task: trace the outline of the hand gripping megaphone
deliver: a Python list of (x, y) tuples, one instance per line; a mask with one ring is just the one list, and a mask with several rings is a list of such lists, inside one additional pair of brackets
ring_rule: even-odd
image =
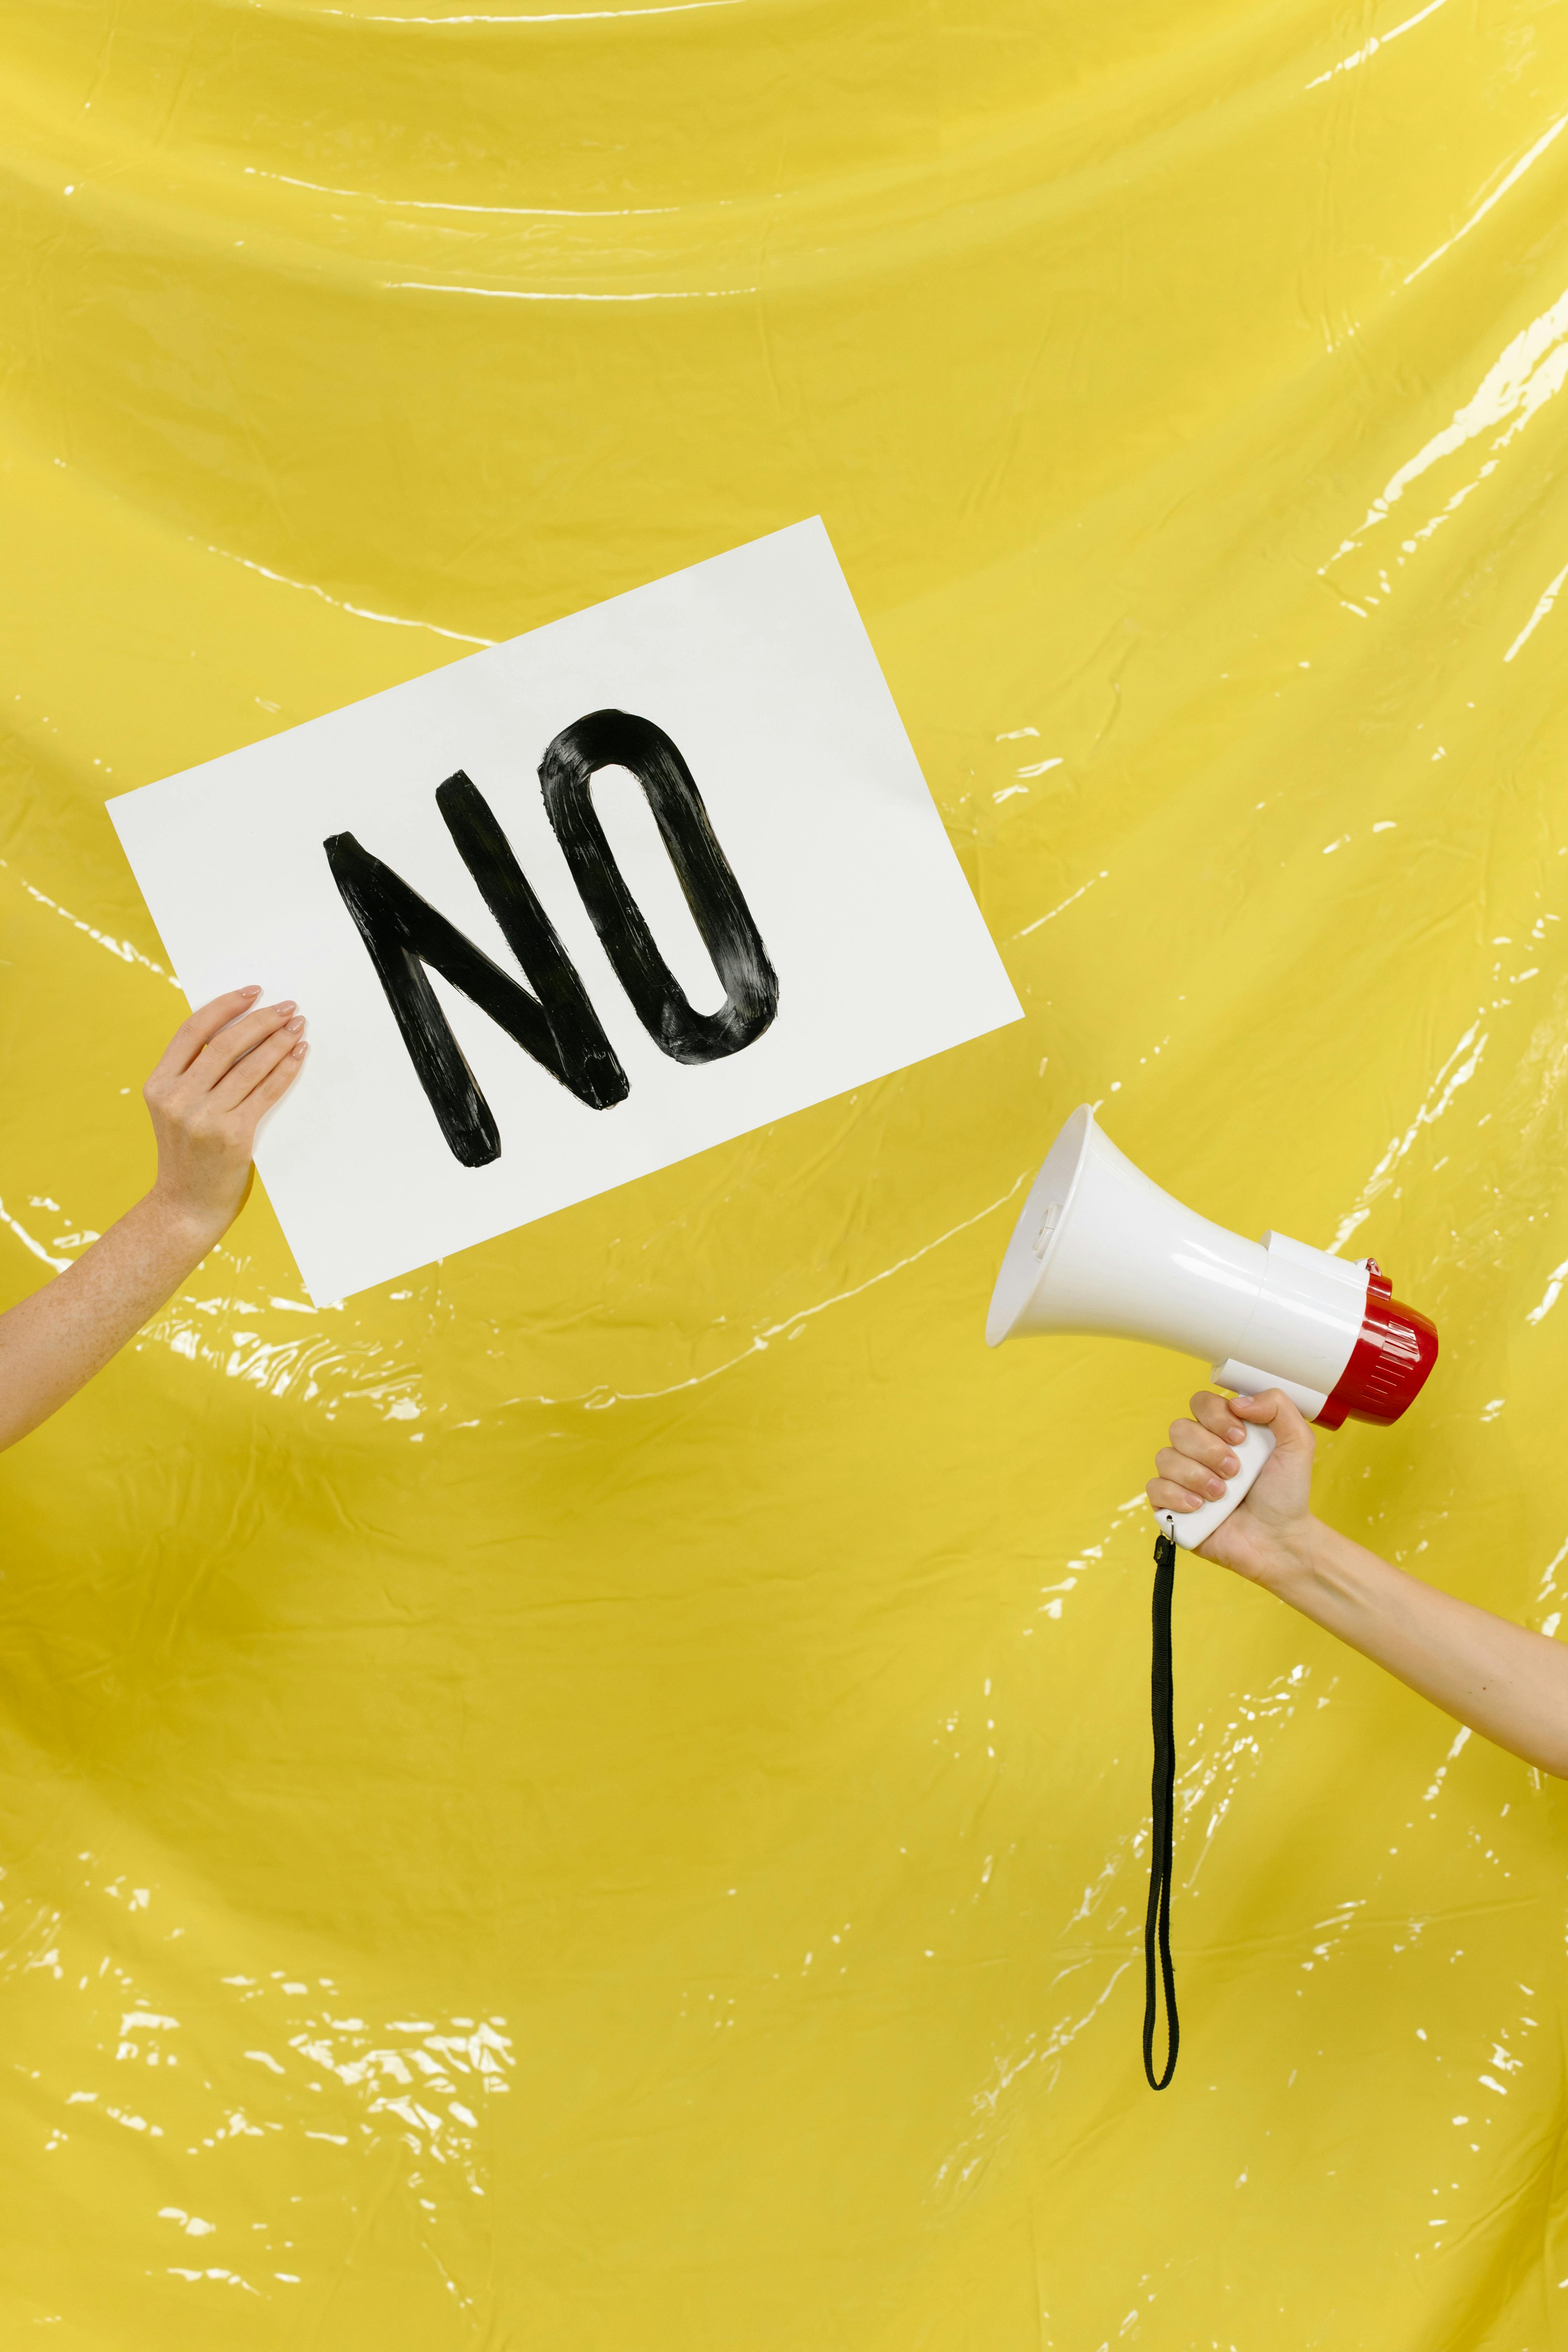
[[(1242, 1394), (1279, 1388), (1317, 1424), (1337, 1430), (1348, 1417), (1385, 1425), (1397, 1420), (1419, 1393), (1437, 1357), (1437, 1333), (1428, 1318), (1397, 1302), (1375, 1259), (1350, 1263), (1271, 1231), (1253, 1244), (1184, 1208), (1141, 1172), (1109, 1140), (1086, 1104), (1070, 1116), (1051, 1149), (1019, 1216), (994, 1287), (985, 1329), (990, 1346), (1025, 1335), (1101, 1334), (1137, 1339), (1209, 1359), (1216, 1384)], [(1150, 2087), (1162, 2091), (1173, 2078), (1180, 2042), (1170, 1935), (1175, 1780), (1171, 1625), (1175, 1547), (1198, 1547), (1241, 1502), (1274, 1449), (1273, 1431), (1251, 1425), (1233, 1450), (1241, 1465), (1221, 1497), (1189, 1514), (1160, 1513), (1153, 1593), (1152, 1705), (1154, 1751), (1150, 1889), (1145, 1921), (1143, 2063)], [(1157, 1984), (1163, 1983), (1168, 2031), (1164, 2071), (1154, 2072)]]
[[(1437, 1357), (1438, 1334), (1427, 1318), (1394, 1300), (1391, 1284), (1373, 1258), (1351, 1263), (1272, 1231), (1251, 1243), (1187, 1209), (1151, 1181), (1113, 1145), (1085, 1104), (1063, 1126), (1026, 1199), (994, 1286), (986, 1325), (987, 1344), (1034, 1335), (1100, 1334), (1137, 1339), (1209, 1360), (1216, 1385), (1246, 1395), (1278, 1387), (1318, 1426), (1338, 1430), (1348, 1417), (1386, 1426), (1398, 1419), (1417, 1396)], [(1242, 1501), (1275, 1446), (1272, 1431), (1251, 1426), (1236, 1451), (1242, 1464), (1223, 1496), (1192, 1514), (1158, 1513), (1163, 1530), (1185, 1549), (1200, 1546)]]

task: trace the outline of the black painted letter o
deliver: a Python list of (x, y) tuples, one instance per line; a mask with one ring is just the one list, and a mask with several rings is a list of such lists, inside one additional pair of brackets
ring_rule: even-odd
[[(654, 721), (608, 709), (589, 714), (564, 730), (549, 744), (539, 771), (547, 813), (605, 953), (642, 1024), (665, 1054), (685, 1065), (699, 1065), (725, 1057), (750, 1045), (770, 1026), (778, 1008), (779, 984), (755, 921), (712, 828), (696, 783), (678, 747)], [(593, 776), (610, 764), (626, 768), (641, 785), (694, 920), (726, 992), (724, 1005), (714, 1013), (696, 1013), (669, 970), (616, 863), (592, 800)]]

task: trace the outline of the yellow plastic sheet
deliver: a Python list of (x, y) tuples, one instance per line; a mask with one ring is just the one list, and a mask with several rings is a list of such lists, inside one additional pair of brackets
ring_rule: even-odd
[(1141, 0), (1110, 9), (1048, 0), (752, 0), (524, 13), (499, 0), (57, 0), (10, 15), (3, 68), (4, 1285), (18, 1297), (114, 1218), (151, 1174), (139, 1083), (183, 1008), (102, 812), (102, 800), (811, 512), (822, 512), (1029, 1019), (996, 1036), (332, 1311), (310, 1311), (263, 1197), (126, 1357), (4, 1464), (0, 2336), (76, 2351), (1094, 2352), (1126, 2346), (1539, 2351), (1568, 2341), (1563, 2145), (1567, 1822), (1561, 1795), (1221, 1570), (1184, 1560), (1178, 1598), (1180, 2069), (1155, 2100), (1138, 2063), (1147, 1798), (1147, 1458), (1199, 1368), (1092, 1341), (984, 1352), (984, 1300), (1026, 1177), (1079, 1099), (1163, 1182), (1214, 1217), (1376, 1254), (1444, 1331), (1439, 1370), (1407, 1423), (1323, 1442), (1321, 1507), (1446, 1586), (1552, 1631), (1568, 1607), (1565, 647), (1568, 16), (1518, 0)]

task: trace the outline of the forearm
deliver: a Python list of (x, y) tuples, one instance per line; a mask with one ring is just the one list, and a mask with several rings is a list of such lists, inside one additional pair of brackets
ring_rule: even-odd
[(1560, 1777), (1568, 1777), (1568, 1647), (1415, 1579), (1313, 1518), (1292, 1550), (1290, 1564), (1268, 1581), (1280, 1598), (1379, 1664), (1455, 1718), (1531, 1764)]
[(30, 1432), (104, 1366), (182, 1283), (219, 1237), (222, 1227), (171, 1202), (154, 1188), (65, 1272), (0, 1317), (0, 1447), (8, 1446)]

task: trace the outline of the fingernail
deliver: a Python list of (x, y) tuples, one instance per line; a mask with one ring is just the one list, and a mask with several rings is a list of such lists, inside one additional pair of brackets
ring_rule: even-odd
[(307, 1055), (310, 1049), (308, 1042), (302, 1041), (292, 1049), (291, 1058), (301, 1059)]
[(297, 1016), (289, 1022), (288, 1028), (290, 1034), (301, 1033), (305, 1025), (303, 1016)]
[(1222, 1458), (1221, 1469), (1225, 1477), (1229, 1478), (1234, 1476), (1238, 1473), (1240, 1465), (1238, 1459), (1233, 1455), (1227, 1454)]
[(253, 998), (260, 993), (260, 984), (251, 984), (238, 992), (242, 996)]
[(292, 1013), (296, 1009), (296, 1000), (287, 1000), (279, 1003), (276, 1009), (280, 1015), (287, 1015)]
[(1225, 1494), (1225, 1486), (1223, 1481), (1215, 1476), (1210, 1478), (1208, 1490), (1211, 1496), (1217, 1499)]

